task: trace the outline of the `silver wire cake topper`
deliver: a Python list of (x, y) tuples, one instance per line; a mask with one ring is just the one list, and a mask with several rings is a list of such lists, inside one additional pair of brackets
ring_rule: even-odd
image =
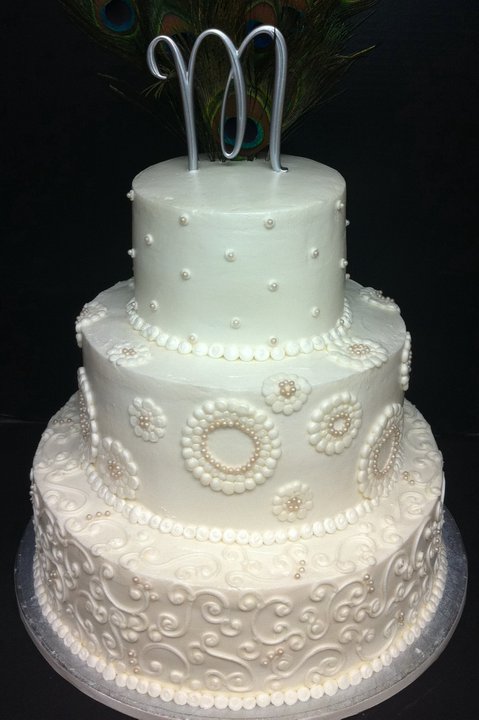
[(193, 81), (197, 54), (203, 40), (209, 36), (216, 36), (222, 41), (228, 54), (230, 62), (230, 71), (223, 98), (221, 114), (221, 129), (225, 123), (226, 104), (231, 82), (234, 82), (237, 111), (236, 136), (233, 149), (228, 152), (225, 147), (223, 135), (221, 130), (221, 149), (225, 159), (234, 159), (238, 154), (242, 145), (246, 128), (246, 91), (244, 77), (241, 65), (241, 57), (247, 46), (257, 35), (268, 34), (274, 40), (275, 54), (275, 69), (272, 110), (270, 128), (270, 161), (272, 169), (276, 172), (282, 172), (280, 153), (281, 130), (287, 67), (287, 51), (285, 39), (278, 29), (270, 25), (261, 25), (249, 32), (238, 49), (225, 33), (217, 29), (207, 29), (198, 36), (193, 46), (187, 67), (180, 50), (174, 41), (169, 36), (161, 35), (152, 40), (147, 50), (147, 63), (152, 74), (162, 81), (169, 78), (159, 70), (155, 56), (155, 49), (159, 43), (165, 43), (172, 53), (179, 80), (184, 112), (188, 154), (188, 171), (198, 170), (198, 155), (195, 123)]

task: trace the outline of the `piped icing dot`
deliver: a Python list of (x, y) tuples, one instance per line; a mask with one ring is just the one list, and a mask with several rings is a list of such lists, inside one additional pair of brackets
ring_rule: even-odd
[(343, 258), (340, 261), (340, 267), (344, 269), (348, 266), (348, 262), (347, 259)]
[(316, 306), (314, 307), (313, 307), (311, 311), (311, 315), (316, 318), (319, 317), (320, 313), (320, 308)]
[(338, 212), (340, 212), (344, 209), (345, 205), (343, 201), (339, 200), (338, 200), (336, 204), (336, 208)]
[(144, 241), (147, 246), (151, 246), (153, 243), (153, 236), (150, 234), (146, 234), (144, 237)]
[(133, 201), (135, 196), (135, 194), (133, 190), (131, 189), (126, 195), (127, 198), (131, 201)]

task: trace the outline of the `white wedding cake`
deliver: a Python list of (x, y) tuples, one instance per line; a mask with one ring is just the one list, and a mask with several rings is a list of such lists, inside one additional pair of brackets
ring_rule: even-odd
[(34, 573), (37, 599), (53, 629), (77, 657), (116, 685), (181, 705), (237, 710), (327, 697), (379, 672), (416, 640), (437, 607), (445, 583), (446, 565), (441, 533), (444, 488), (441, 457), (426, 421), (405, 398), (411, 363), (411, 340), (395, 302), (378, 291), (358, 285), (346, 276), (345, 182), (336, 171), (304, 158), (284, 157), (285, 173), (273, 172), (266, 162), (200, 162), (198, 171), (188, 172), (185, 158), (160, 163), (137, 175), (132, 185), (134, 281), (119, 283), (84, 306), (75, 327), (83, 355), (76, 395), (50, 420), (35, 458), (33, 474), (36, 544)]

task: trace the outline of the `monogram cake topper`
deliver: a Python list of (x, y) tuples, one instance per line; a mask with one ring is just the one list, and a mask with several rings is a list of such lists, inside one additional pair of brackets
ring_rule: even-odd
[[(230, 63), (230, 70), (223, 97), (220, 125), (220, 138), (222, 154), (227, 159), (234, 159), (240, 151), (245, 135), (247, 115), (246, 108), (246, 91), (243, 71), (241, 64), (241, 58), (248, 45), (259, 35), (267, 34), (273, 39), (275, 54), (275, 69), (270, 131), (269, 157), (272, 169), (276, 172), (282, 172), (280, 156), (281, 131), (287, 68), (287, 51), (285, 39), (278, 29), (270, 25), (261, 25), (252, 30), (245, 38), (238, 49), (226, 34), (220, 30), (212, 28), (204, 31), (197, 38), (192, 48), (187, 66), (180, 50), (174, 40), (166, 35), (157, 36), (149, 45), (147, 53), (147, 63), (152, 74), (160, 80), (167, 80), (168, 76), (161, 72), (156, 61), (155, 52), (157, 46), (162, 43), (168, 46), (173, 58), (179, 82), (184, 112), (188, 154), (188, 171), (198, 170), (198, 153), (196, 133), (194, 105), (194, 74), (197, 55), (200, 47), (205, 38), (213, 36), (221, 40), (227, 52)], [(226, 151), (223, 133), (225, 123), (226, 105), (232, 81), (234, 85), (237, 113), (235, 142), (232, 151)]]

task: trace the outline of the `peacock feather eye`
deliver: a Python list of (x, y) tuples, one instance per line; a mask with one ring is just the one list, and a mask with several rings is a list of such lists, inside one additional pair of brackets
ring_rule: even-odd
[(100, 25), (111, 31), (118, 33), (128, 33), (134, 28), (137, 22), (137, 14), (135, 9), (131, 0), (95, 0), (96, 12), (97, 19)]

